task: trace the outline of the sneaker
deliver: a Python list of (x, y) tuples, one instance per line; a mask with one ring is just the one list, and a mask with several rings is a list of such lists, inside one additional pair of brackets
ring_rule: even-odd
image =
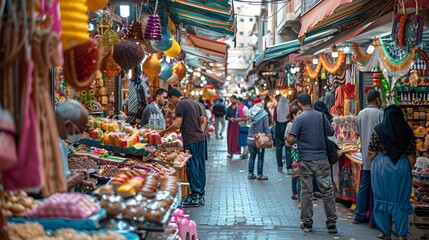
[(196, 198), (189, 196), (182, 202), (182, 206), (185, 208), (190, 207), (198, 207), (200, 206), (200, 202), (199, 198)]
[(232, 154), (228, 153), (227, 158), (232, 158), (234, 156)]
[(247, 159), (248, 157), (248, 155), (246, 154), (242, 154), (240, 157), (240, 159)]
[(300, 227), (305, 233), (312, 232), (312, 226), (306, 225), (305, 223), (301, 223), (300, 226)]
[(338, 231), (336, 227), (336, 225), (332, 225), (334, 226), (329, 226), (328, 228), (328, 232), (329, 234), (333, 234), (338, 233)]
[(222, 134), (218, 135), (220, 136), (220, 139), (224, 139), (223, 138)]
[(252, 173), (249, 173), (247, 178), (250, 179), (256, 179), (256, 175)]
[(293, 173), (292, 169), (287, 169), (287, 175), (292, 175)]
[(257, 180), (268, 180), (268, 177), (263, 175), (258, 175)]
[(355, 219), (351, 222), (354, 224), (368, 223), (370, 221), (368, 220), (359, 220)]
[(199, 206), (204, 206), (205, 204), (205, 200), (204, 196), (201, 196), (199, 199)]
[(278, 172), (280, 172), (281, 174), (283, 167), (278, 167)]

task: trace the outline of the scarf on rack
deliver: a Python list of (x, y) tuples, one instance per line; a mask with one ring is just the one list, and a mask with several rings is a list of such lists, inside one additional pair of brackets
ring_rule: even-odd
[(264, 101), (257, 103), (252, 106), (250, 110), (249, 116), (251, 120), (251, 124), (254, 124), (259, 121), (268, 114), (264, 109)]
[(408, 146), (413, 135), (412, 130), (405, 120), (404, 115), (401, 109), (395, 105), (392, 105), (385, 109), (384, 114), (384, 118), (382, 122), (374, 128), (377, 134), (384, 149), (391, 160), (395, 164), (406, 150)]
[(276, 110), (276, 117), (275, 121), (282, 123), (285, 123), (287, 120), (287, 116), (289, 113), (289, 103), (287, 97), (281, 96), (279, 102), (277, 105)]

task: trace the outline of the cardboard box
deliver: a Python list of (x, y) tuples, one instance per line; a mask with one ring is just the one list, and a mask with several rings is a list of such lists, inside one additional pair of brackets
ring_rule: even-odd
[(415, 207), (413, 214), (409, 216), (409, 220), (408, 237), (409, 240), (429, 240), (429, 208), (427, 207)]

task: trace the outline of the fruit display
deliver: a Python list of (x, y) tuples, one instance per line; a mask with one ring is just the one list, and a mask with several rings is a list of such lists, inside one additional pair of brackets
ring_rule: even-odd
[(23, 217), (25, 216), (25, 212), (37, 206), (37, 202), (31, 197), (28, 196), (26, 192), (22, 191), (9, 191), (5, 192), (2, 192), (0, 196), (0, 209), (2, 212), (3, 216), (8, 217)]

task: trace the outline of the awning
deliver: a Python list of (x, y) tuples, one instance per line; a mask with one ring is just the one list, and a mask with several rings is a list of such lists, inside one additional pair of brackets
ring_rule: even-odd
[(344, 4), (339, 7), (328, 17), (320, 21), (314, 26), (306, 30), (305, 35), (301, 36), (301, 42), (307, 37), (323, 32), (329, 29), (334, 29), (337, 31), (336, 36), (343, 32), (347, 35), (357, 30), (362, 30), (362, 27), (364, 27), (373, 21), (391, 11), (393, 5), (393, 1), (377, 0), (354, 0), (353, 2)]
[(212, 73), (209, 73), (204, 71), (200, 71), (201, 75), (206, 77), (206, 80), (214, 86), (214, 88), (218, 89), (222, 89), (222, 88), (224, 84), (224, 80), (220, 77)]
[(202, 51), (208, 54), (220, 57), (222, 57), (226, 58), (227, 52), (227, 44), (222, 42), (217, 41), (205, 38), (195, 35), (191, 34), (187, 34), (190, 43), (194, 46), (198, 48)]
[(219, 0), (215, 1), (211, 0), (206, 1), (190, 0), (168, 0), (167, 4), (170, 9), (170, 16), (173, 21), (207, 29), (216, 32), (231, 35), (235, 35), (235, 19), (232, 0)]
[[(255, 67), (257, 67), (263, 63), (264, 62), (281, 57), (284, 57), (289, 54), (297, 51), (301, 49), (301, 44), (299, 40), (297, 39), (295, 40), (294, 40), (282, 43), (276, 45), (270, 46), (265, 49), (264, 53), (258, 56), (255, 60)], [(326, 32), (316, 35), (315, 35), (306, 39), (304, 44), (308, 44), (317, 41), (330, 36), (333, 34), (330, 32)]]
[(304, 35), (307, 31), (307, 30), (315, 25), (325, 18), (333, 14), (336, 9), (343, 4), (352, 2), (354, 0), (323, 0), (325, 1), (321, 1), (318, 5), (314, 6), (311, 10), (305, 13), (301, 16), (301, 29), (298, 35), (298, 37), (300, 37)]

